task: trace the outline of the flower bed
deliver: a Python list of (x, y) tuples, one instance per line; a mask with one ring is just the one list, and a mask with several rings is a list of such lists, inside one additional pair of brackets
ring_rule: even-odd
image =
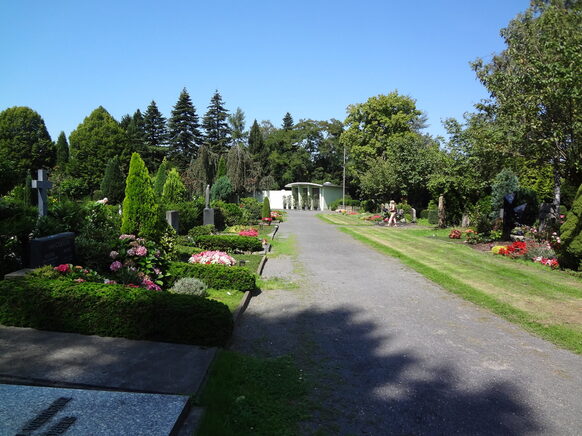
[(236, 264), (236, 260), (224, 252), (218, 251), (206, 251), (192, 255), (188, 261), (189, 263), (196, 264), (218, 264), (223, 265), (232, 266)]
[(264, 248), (258, 239), (244, 236), (232, 235), (206, 235), (204, 236), (199, 236), (193, 239), (193, 243), (198, 247), (207, 250), (215, 250), (227, 252), (233, 252), (237, 251), (244, 252), (251, 252), (260, 251)]

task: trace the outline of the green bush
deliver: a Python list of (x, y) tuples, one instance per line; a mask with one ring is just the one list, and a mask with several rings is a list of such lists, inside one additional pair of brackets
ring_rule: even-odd
[[(329, 208), (334, 211), (342, 206), (343, 202), (343, 198), (339, 198), (330, 203)], [(360, 206), (360, 201), (355, 199), (351, 199), (351, 197), (347, 196), (346, 195), (345, 201), (345, 205), (348, 206), (353, 206), (357, 207)]]
[(438, 206), (432, 201), (428, 203), (427, 216), (430, 225), (438, 225)]
[(187, 262), (192, 255), (199, 253), (206, 250), (185, 245), (175, 245), (173, 252), (173, 258), (180, 261)]
[(428, 209), (422, 209), (419, 214), (419, 218), (424, 219), (428, 219)]
[(208, 250), (216, 250), (228, 252), (242, 251), (243, 252), (252, 252), (261, 251), (263, 248), (261, 241), (254, 237), (234, 235), (204, 235), (193, 238), (193, 241), (196, 246)]
[(243, 214), (244, 222), (243, 224), (247, 224), (257, 220), (261, 220), (262, 203), (256, 199), (252, 197), (248, 197), (246, 198), (242, 198), (240, 202), (243, 210)]
[(560, 265), (566, 268), (582, 271), (582, 185), (580, 185), (571, 209), (566, 216), (566, 220), (560, 229), (561, 235), (561, 243), (558, 250)]
[(166, 206), (166, 210), (177, 210), (179, 214), (179, 234), (182, 235), (188, 234), (189, 230), (196, 226), (201, 226), (203, 222), (203, 211), (205, 207), (205, 200), (201, 197), (195, 200), (176, 203), (172, 203)]
[(200, 236), (207, 235), (211, 235), (215, 233), (216, 233), (216, 229), (214, 225), (210, 224), (205, 225), (197, 226), (196, 226), (192, 228), (188, 231), (188, 235), (193, 238)]
[(85, 334), (211, 346), (225, 345), (232, 332), (234, 322), (227, 306), (221, 303), (195, 296), (150, 291), (140, 288), (130, 288), (119, 285), (108, 285), (92, 283), (76, 283), (65, 279), (50, 280), (32, 277), (0, 282), (0, 324)]
[(177, 280), (174, 284), (169, 290), (170, 293), (185, 294), (194, 295), (202, 297), (208, 297), (207, 285), (199, 279), (191, 277), (186, 277)]
[(220, 265), (216, 264), (214, 265), (192, 264), (181, 262), (172, 262), (169, 269), (170, 275), (175, 280), (179, 278), (192, 277), (202, 280), (209, 288), (218, 289), (236, 289), (243, 292), (256, 290), (256, 276), (247, 269), (243, 267)]
[(226, 203), (222, 201), (213, 201), (212, 206), (215, 210), (215, 225), (218, 229), (222, 230), (226, 227), (235, 225), (246, 224), (244, 215), (243, 210), (238, 204), (230, 203)]
[(100, 188), (101, 194), (97, 200), (106, 197), (111, 204), (119, 204), (123, 201), (125, 193), (125, 177), (122, 171), (118, 156), (116, 156), (108, 162)]

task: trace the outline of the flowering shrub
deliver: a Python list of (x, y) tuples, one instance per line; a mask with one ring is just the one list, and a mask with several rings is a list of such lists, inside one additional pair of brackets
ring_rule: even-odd
[(491, 247), (491, 252), (494, 254), (499, 255), (501, 250), (504, 250), (504, 253), (507, 249), (507, 246), (498, 245)]
[(258, 232), (256, 229), (252, 228), (248, 229), (246, 229), (239, 232), (238, 233), (239, 236), (245, 236), (256, 237), (258, 236)]
[(270, 217), (264, 217), (263, 216), (262, 221), (268, 224), (269, 225), (271, 224), (272, 218)]
[(71, 264), (61, 264), (53, 268), (53, 269), (58, 272), (62, 275), (76, 282), (103, 282), (104, 278), (100, 276), (97, 272), (90, 269), (79, 266), (74, 266)]
[(277, 211), (271, 211), (270, 216), (273, 219), (280, 219), (282, 216), (281, 212)]
[(559, 268), (559, 263), (557, 259), (555, 258), (546, 258), (539, 256), (534, 258), (533, 257), (533, 262), (548, 266), (552, 268), (552, 269), (556, 269)]
[(123, 234), (118, 239), (114, 248), (110, 253), (110, 257), (113, 261), (108, 267), (118, 282), (128, 285), (140, 286), (150, 290), (160, 291), (163, 285), (163, 281), (168, 262), (163, 252), (157, 248), (155, 244), (142, 238), (138, 238), (134, 235)]
[(465, 242), (469, 244), (475, 244), (481, 241), (478, 233), (475, 230), (471, 229), (467, 229), (465, 232)]
[(553, 232), (551, 236), (551, 238), (549, 242), (551, 248), (555, 250), (559, 250), (561, 246), (561, 240), (559, 236), (558, 236), (556, 232)]
[(232, 266), (236, 264), (236, 260), (224, 252), (218, 251), (206, 251), (193, 255), (188, 261), (189, 263), (210, 264), (220, 264), (225, 265)]
[(451, 239), (460, 239), (461, 237), (461, 231), (457, 229), (454, 229), (450, 232), (449, 237)]
[(383, 217), (381, 215), (375, 214), (377, 215), (362, 216), (360, 219), (368, 221), (372, 221), (377, 222), (382, 221)]

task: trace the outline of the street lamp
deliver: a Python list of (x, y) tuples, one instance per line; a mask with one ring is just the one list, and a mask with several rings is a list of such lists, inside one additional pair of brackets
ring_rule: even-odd
[(342, 194), (342, 209), (345, 210), (345, 189), (346, 169), (346, 147), (344, 142), (343, 157), (343, 175)]

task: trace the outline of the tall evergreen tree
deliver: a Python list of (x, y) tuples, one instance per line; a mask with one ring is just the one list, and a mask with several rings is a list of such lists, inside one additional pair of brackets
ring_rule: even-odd
[(170, 204), (182, 202), (186, 199), (186, 189), (184, 184), (181, 179), (180, 175), (176, 169), (172, 168), (168, 173), (165, 184), (164, 183), (162, 194), (162, 201), (166, 204)]
[(151, 167), (153, 163), (146, 143), (145, 126), (145, 122), (140, 110), (138, 108), (133, 116), (127, 116), (129, 120), (127, 123), (120, 123), (120, 125), (126, 125), (125, 129), (127, 137), (127, 144), (121, 156), (121, 161), (123, 169), (127, 171), (130, 159), (134, 152), (138, 153), (142, 156), (146, 166)]
[(159, 198), (162, 194), (164, 185), (167, 179), (169, 169), (169, 165), (167, 160), (165, 157), (162, 162), (158, 168), (156, 175), (153, 182), (153, 187), (156, 197)]
[(202, 135), (199, 128), (199, 119), (186, 88), (184, 88), (181, 93), (168, 122), (170, 150), (169, 151), (170, 159), (181, 168), (186, 168), (190, 161), (196, 157), (198, 148), (202, 142)]
[(232, 114), (228, 116), (228, 122), (231, 132), (231, 136), (233, 145), (241, 145), (245, 143), (248, 137), (248, 132), (245, 131), (245, 114), (240, 107), (237, 107), (236, 111)]
[(256, 162), (259, 168), (260, 177), (266, 176), (269, 172), (269, 150), (265, 142), (261, 129), (255, 119), (251, 128), (248, 141), (248, 150), (254, 162)]
[(125, 187), (125, 177), (121, 169), (120, 162), (118, 156), (115, 156), (108, 162), (103, 179), (100, 186), (103, 196), (107, 198), (110, 203), (117, 204), (121, 203), (124, 199)]
[(56, 165), (62, 169), (66, 165), (69, 160), (69, 147), (65, 133), (62, 130), (59, 135), (58, 139), (56, 143)]
[(84, 185), (84, 193), (89, 193), (98, 188), (108, 162), (115, 156), (119, 155), (125, 149), (127, 139), (125, 131), (120, 127), (118, 122), (101, 106), (95, 109), (69, 136), (71, 155), (68, 170), (73, 177), (82, 181)]
[(225, 158), (221, 156), (218, 161), (218, 163), (216, 173), (214, 177), (215, 180), (226, 175), (227, 175), (227, 167)]
[(294, 126), (294, 121), (290, 113), (288, 111), (283, 118), (282, 128), (285, 130), (292, 130)]
[(152, 100), (145, 113), (144, 120), (145, 139), (148, 146), (154, 147), (167, 145), (168, 134), (166, 124), (166, 120), (157, 107), (156, 102)]
[(208, 109), (203, 119), (203, 127), (205, 131), (205, 141), (209, 148), (209, 151), (218, 154), (224, 154), (227, 150), (231, 139), (230, 136), (230, 129), (226, 121), (228, 116), (228, 110), (225, 109), (221, 96), (217, 89), (211, 100)]
[(132, 118), (129, 114), (126, 114), (122, 116), (120, 121), (119, 124), (124, 130), (127, 130), (128, 127), (130, 122), (131, 122)]
[(252, 172), (253, 163), (249, 153), (245, 147), (239, 144), (232, 147), (229, 151), (227, 157), (227, 175), (231, 183), (234, 192), (239, 196), (245, 192), (250, 191), (255, 187), (252, 179), (253, 171)]
[(185, 174), (185, 183), (189, 191), (197, 195), (202, 195), (205, 191), (207, 185), (212, 183), (213, 163), (213, 158), (205, 145), (202, 145), (199, 150), (198, 156), (189, 166)]

